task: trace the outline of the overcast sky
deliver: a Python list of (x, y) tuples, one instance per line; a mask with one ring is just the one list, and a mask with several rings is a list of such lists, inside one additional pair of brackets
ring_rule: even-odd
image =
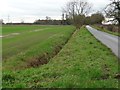
[[(26, 22), (33, 22), (37, 19), (45, 19), (46, 16), (50, 16), (53, 19), (61, 19), (61, 15), (62, 9), (61, 9), (64, 5), (65, 7), (66, 2), (71, 1), (69, 0), (0, 0), (0, 19), (2, 19), (5, 21), (3, 22), (8, 22), (8, 15), (9, 17), (9, 22), (21, 22), (23, 20)], [(110, 0), (85, 0), (88, 1), (90, 3), (92, 3), (93, 7), (93, 11), (101, 10), (108, 4)]]

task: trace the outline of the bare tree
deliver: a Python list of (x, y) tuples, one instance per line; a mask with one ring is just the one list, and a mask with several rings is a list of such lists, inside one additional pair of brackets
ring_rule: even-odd
[[(67, 3), (65, 8), (63, 8), (63, 11), (67, 14), (70, 19), (72, 19), (73, 23), (76, 27), (76, 28), (80, 28), (77, 26), (81, 26), (82, 25), (84, 21), (84, 20), (81, 20), (85, 18), (80, 18), (87, 15), (91, 9), (91, 4), (90, 4), (87, 2), (79, 0), (73, 0)], [(83, 21), (83, 22), (78, 21), (80, 22), (77, 21), (79, 20)]]
[(112, 22), (113, 21), (117, 21), (119, 24), (120, 26), (120, 1), (118, 0), (111, 0), (111, 3), (107, 5), (105, 9), (106, 17), (111, 18), (113, 18)]
[(46, 15), (46, 20), (51, 20), (51, 17), (47, 16)]

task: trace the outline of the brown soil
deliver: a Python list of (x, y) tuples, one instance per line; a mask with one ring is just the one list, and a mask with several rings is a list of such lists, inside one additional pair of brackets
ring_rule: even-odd
[(116, 74), (114, 78), (116, 79), (120, 79), (120, 74)]

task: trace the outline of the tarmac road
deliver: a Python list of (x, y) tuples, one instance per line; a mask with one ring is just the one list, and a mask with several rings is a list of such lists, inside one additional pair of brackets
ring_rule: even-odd
[(91, 34), (93, 34), (94, 37), (100, 41), (109, 48), (111, 49), (114, 54), (120, 58), (120, 53), (119, 48), (120, 50), (120, 41), (119, 43), (120, 37), (109, 34), (101, 31), (99, 31), (93, 28), (88, 25), (86, 27)]

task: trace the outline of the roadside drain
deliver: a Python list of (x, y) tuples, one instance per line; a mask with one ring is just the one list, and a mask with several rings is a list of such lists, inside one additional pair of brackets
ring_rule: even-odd
[(76, 31), (74, 31), (71, 35), (66, 41), (67, 42), (60, 44), (62, 45), (57, 45), (54, 49), (52, 53), (45, 52), (45, 53), (40, 56), (36, 58), (33, 58), (26, 63), (28, 63), (26, 68), (35, 67), (37, 67), (41, 65), (47, 64), (50, 60), (51, 59), (55, 57), (62, 49), (68, 42), (73, 35)]

